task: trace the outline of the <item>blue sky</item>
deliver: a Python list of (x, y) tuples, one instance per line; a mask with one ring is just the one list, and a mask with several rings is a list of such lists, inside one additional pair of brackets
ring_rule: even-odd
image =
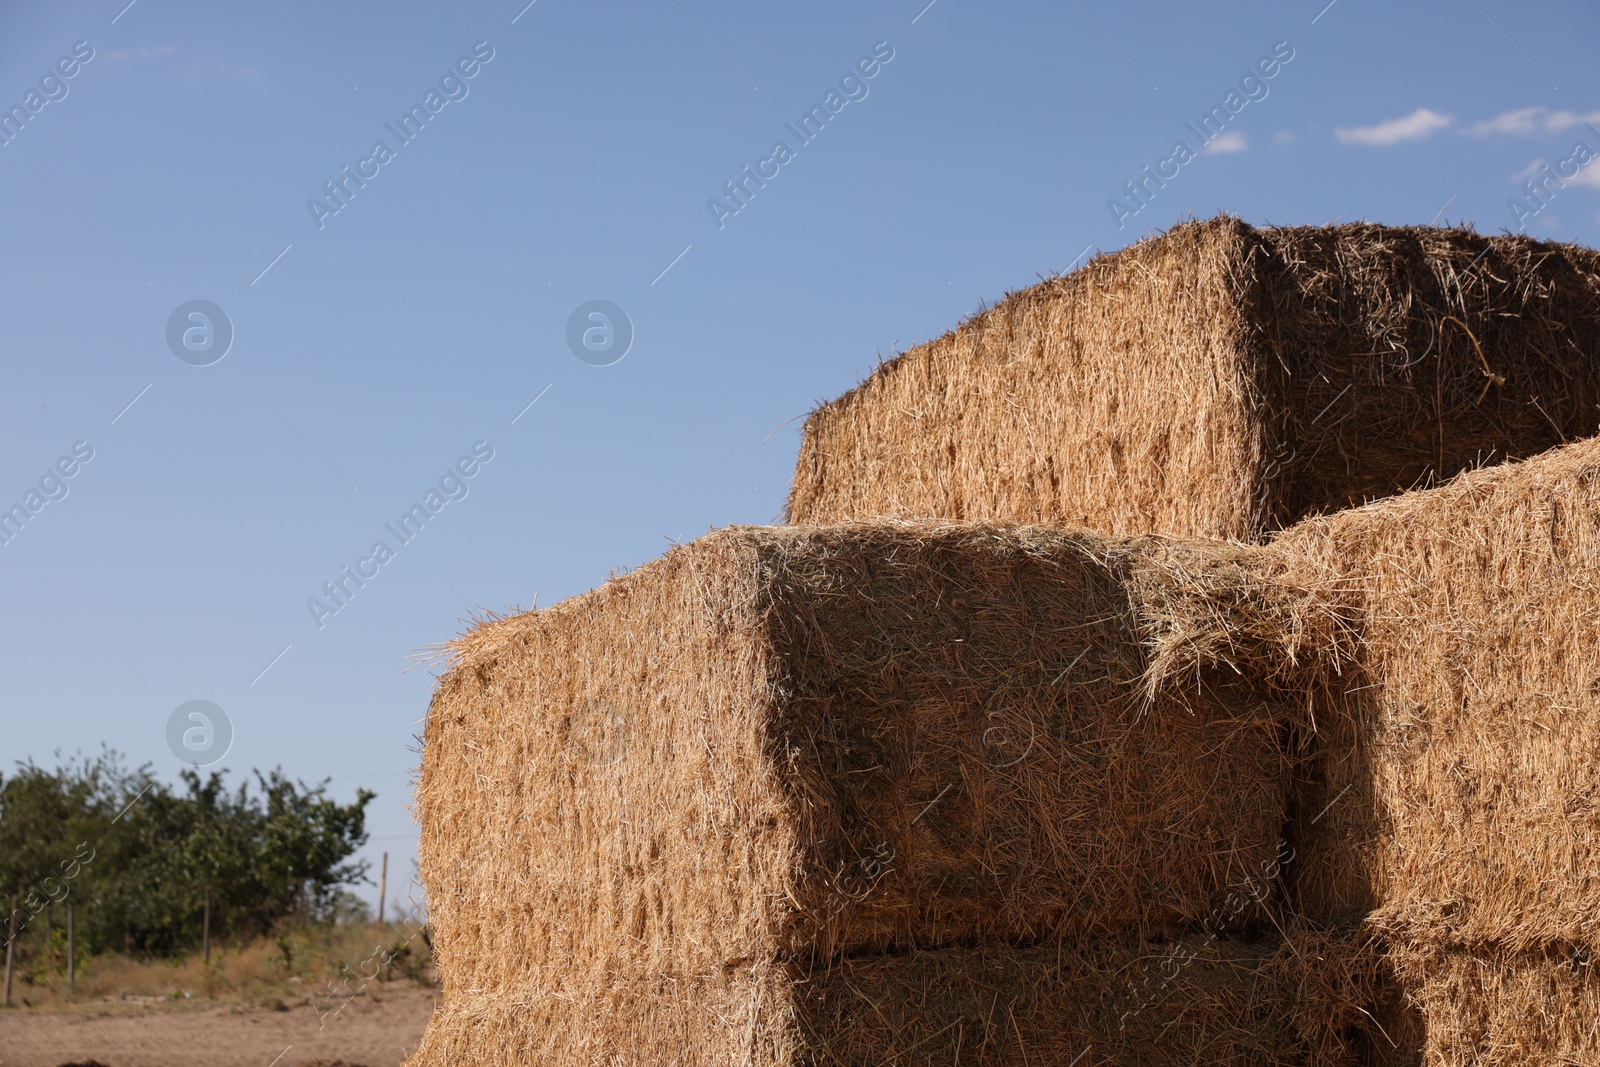
[[(574, 595), (716, 525), (772, 522), (783, 505), (804, 412), (857, 383), (877, 359), (942, 333), (981, 303), (1187, 218), (1229, 211), (1257, 224), (1457, 222), (1600, 244), (1600, 167), (1583, 168), (1533, 202), (1518, 183), (1600, 145), (1600, 12), (1591, 5), (1490, 0), (1393, 5), (1361, 0), (1209, 4), (1023, 3), (730, 4), (712, 0), (354, 5), (113, 0), (0, 8), (0, 106), (24, 108), (0, 145), (0, 191), (9, 205), (0, 273), (6, 388), (0, 398), (0, 506), (38, 504), (0, 553), (5, 762), (112, 746), (172, 777), (181, 766), (165, 740), (173, 709), (196, 698), (221, 706), (235, 731), (224, 766), (331, 778), (340, 797), (376, 788), (370, 857), (387, 848), (399, 884), (415, 851), (406, 788), (433, 675), (409, 657), (460, 632), (469, 607), (506, 610)], [(594, 299), (620, 306), (634, 333), (625, 358), (580, 360), (568, 344), (568, 319)], [(221, 307), (234, 333), (224, 357), (179, 359), (167, 339), (169, 317), (195, 299)], [(433, 489), (440, 508), (407, 544), (386, 529)], [(323, 592), (348, 566), (371, 575), (340, 607)], [(1123, 188), (1147, 166), (1172, 176), (1138, 203)], [(1225, 119), (1205, 147), (1189, 127), (1219, 104)], [(795, 131), (815, 105), (829, 118), (809, 141)], [(395, 130), (416, 104), (426, 120), (407, 142)], [(334, 201), (323, 183), (366, 173)], [(1195, 157), (1165, 164), (1182, 138)]]

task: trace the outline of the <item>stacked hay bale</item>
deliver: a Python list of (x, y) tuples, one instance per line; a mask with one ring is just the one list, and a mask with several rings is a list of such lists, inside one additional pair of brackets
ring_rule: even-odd
[(1140, 685), (1148, 670), (1139, 600), (1178, 574), (1158, 544), (1114, 543), (1090, 534), (928, 524), (725, 529), (555, 608), (482, 625), (463, 639), (432, 706), (417, 801), (444, 1005), (414, 1063), (440, 1063), (884, 1063), (911, 1053), (921, 1062), (1009, 1063), (1124, 1043), (1149, 1050), (1158, 1031), (1170, 1036), (1149, 1062), (1277, 1062), (1299, 1038), (1279, 1009), (1291, 979), (1279, 939), (1241, 946), (1196, 934), (1208, 916), (1241, 929), (1261, 924), (1274, 886), (1289, 768), (1278, 736), (1286, 714), (1237, 681), (1206, 674), (1147, 702)]
[(900, 516), (1070, 524), (1113, 535), (1150, 533), (1252, 540), (1303, 517), (1443, 480), (1467, 467), (1529, 456), (1594, 431), (1600, 420), (1600, 363), (1591, 358), (1600, 330), (1600, 252), (1513, 236), (1484, 237), (1465, 231), (1356, 224), (1263, 230), (1224, 217), (1183, 226), (1007, 298), (952, 332), (883, 364), (864, 384), (813, 412), (807, 423), (788, 507), (790, 521), (812, 524)]
[[(1568, 766), (1526, 779), (1527, 815), (1497, 815), (1492, 802), (1545, 753), (1534, 731), (1586, 723), (1576, 638), (1584, 601), (1537, 608), (1538, 582), (1589, 545), (1527, 556), (1513, 514), (1474, 541), (1465, 533), (1484, 472), (1433, 491), (1303, 524), (1257, 546), (1279, 526), (1593, 433), (1600, 410), (1600, 255), (1520, 238), (1361, 226), (1263, 232), (1222, 219), (1190, 225), (1012, 297), (943, 338), (903, 355), (809, 420), (789, 509), (797, 527), (725, 529), (555, 608), (483, 623), (456, 643), (429, 716), (417, 803), (443, 1001), (412, 1064), (999, 1064), (1042, 1063), (1396, 1064), (1533, 1046), (1553, 1057), (1586, 1054), (1581, 1025), (1540, 1044), (1509, 1028), (1518, 1012), (1579, 1010), (1595, 996), (1560, 968), (1587, 965), (1589, 905), (1568, 886), (1495, 913), (1499, 872), (1517, 895), (1585, 852), (1561, 852), (1556, 813), (1581, 843), (1584, 773)], [(1560, 705), (1501, 719), (1532, 639), (1512, 633), (1520, 618), (1562, 626)], [(1461, 659), (1478, 702), (1453, 705), (1458, 633), (1500, 643), (1490, 660)], [(1524, 584), (1510, 614), (1490, 617), (1504, 575)], [(1402, 580), (1454, 567), (1442, 593)]]
[[(1186, 227), (1009, 298), (948, 335), (904, 354), (810, 418), (788, 510), (797, 521), (832, 521), (904, 514), (1069, 523), (1119, 535), (1153, 531), (1257, 541), (1299, 521), (1593, 435), (1600, 415), (1600, 254), (1516, 237), (1359, 225), (1262, 231), (1222, 218)], [(1572, 739), (1597, 737), (1580, 632), (1596, 606), (1586, 577), (1553, 604), (1541, 581), (1585, 557), (1523, 503), (1486, 518), (1480, 474), (1463, 474), (1460, 484), (1293, 527), (1247, 567), (1256, 577), (1189, 583), (1169, 609), (1175, 626), (1154, 672), (1219, 663), (1303, 692), (1309, 715), (1287, 725), (1287, 749), (1305, 764), (1290, 799), (1286, 898), (1298, 922), (1364, 924), (1420, 1016), (1398, 1022), (1434, 1062), (1588, 1062), (1600, 1057), (1600, 1027), (1589, 969), (1597, 920), (1587, 856), (1596, 761)], [(1511, 486), (1583, 478), (1578, 455), (1560, 453), (1495, 472)], [(1272, 650), (1282, 638), (1301, 646), (1299, 611), (1320, 597), (1319, 627), (1342, 629), (1341, 638), (1294, 661)], [(1316, 594), (1263, 603), (1273, 587)]]
[(1594, 1063), (1600, 1057), (1600, 760), (1600, 439), (1559, 448), (1526, 462), (1463, 474), (1448, 485), (1301, 524), (1278, 537), (1269, 549), (1290, 580), (1328, 590), (1357, 631), (1336, 683), (1316, 688), (1316, 736), (1298, 788), (1297, 860), (1287, 871), (1289, 901), (1305, 916), (1333, 918), (1363, 917), (1385, 942), (1401, 980), (1426, 1018), (1430, 1063)]

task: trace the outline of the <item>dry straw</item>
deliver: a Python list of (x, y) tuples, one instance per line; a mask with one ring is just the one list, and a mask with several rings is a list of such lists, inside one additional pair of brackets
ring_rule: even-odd
[(1423, 1061), (1431, 1067), (1536, 1067), (1592, 1065), (1600, 1061), (1600, 985), (1595, 957), (1584, 952), (1557, 948), (1516, 952), (1500, 949), (1470, 951), (1402, 948), (1390, 953), (1391, 962), (1424, 1020)]
[(511, 1067), (534, 1063), (553, 1067), (706, 1065), (750, 1067), (977, 1067), (1147, 1065), (1242, 1067), (1395, 1067), (1413, 1060), (1419, 1036), (1370, 945), (1357, 934), (1295, 930), (1254, 940), (1102, 938), (1086, 943), (1057, 939), (1033, 947), (995, 944), (848, 957), (825, 964), (747, 965), (695, 978), (647, 977), (554, 990), (470, 991), (446, 998), (409, 1067)]
[[(1182, 931), (1265, 880), (1247, 907), (1232, 909), (1241, 931), (1261, 926), (1291, 774), (1281, 735), (1295, 709), (1266, 700), (1203, 633), (1211, 613), (1243, 614), (1226, 589), (1241, 549), (1016, 528), (902, 523), (875, 526), (736, 528), (715, 533), (555, 608), (483, 623), (455, 643), (429, 717), (418, 798), (424, 872), (446, 1007), (436, 1026), (455, 1034), (476, 1011), (524, 1022), (495, 1041), (576, 1040), (551, 1033), (550, 1000), (611, 1005), (618, 1018), (646, 1018), (651, 997), (692, 993), (695, 1020), (660, 1021), (663, 1042), (683, 1026), (724, 1028), (787, 988), (784, 984), (851, 959), (847, 974), (871, 972), (865, 954), (959, 945), (1081, 944)], [(1076, 980), (1034, 978), (1041, 1014), (1074, 1002)]]
[[(1521, 238), (1362, 225), (1262, 231), (1225, 217), (1188, 225), (1017, 295), (890, 364), (809, 419), (789, 511), (797, 520), (854, 524), (722, 530), (552, 609), (483, 622), (454, 643), (429, 716), (417, 804), (443, 1001), (412, 1067), (465, 1063), (803, 1065), (1165, 1063), (1364, 1065), (1595, 1062), (1600, 908), (1600, 441), (1579, 443), (1324, 518), (1319, 513), (1541, 451), (1595, 430), (1600, 395), (1600, 254)], [(1200, 936), (1220, 907), (1231, 923), (1221, 937)]]
[[(1466, 473), (1448, 485), (1302, 524), (1277, 538), (1268, 553), (1302, 584), (1341, 588), (1357, 605), (1356, 668), (1314, 704), (1317, 731), (1297, 794), (1303, 842), (1292, 899), (1309, 915), (1373, 914), (1373, 924), (1410, 943), (1520, 950), (1600, 949), (1600, 558), (1600, 441), (1585, 441), (1521, 463)], [(1306, 817), (1332, 804), (1314, 827)]]
[(1137, 601), (1179, 572), (1152, 560), (1161, 544), (1119, 545), (1084, 534), (901, 523), (885, 527), (737, 528), (713, 534), (580, 598), (477, 628), (458, 641), (431, 710), (417, 800), (438, 957), (446, 983), (491, 988), (584, 975), (693, 974), (742, 962), (989, 937), (1108, 933), (1192, 922), (1271, 860), (1280, 837), (1289, 770), (1279, 740), (1284, 715), (1229, 672), (1192, 671), (1171, 694), (1145, 699), (1150, 654), (1175, 624), (1142, 615)]
[(1251, 540), (1300, 518), (1442, 480), (1467, 467), (1531, 455), (1596, 430), (1600, 364), (1591, 357), (1600, 336), (1600, 253), (1516, 236), (1483, 237), (1462, 229), (1394, 228), (1366, 224), (1259, 230), (1226, 216), (1185, 225), (1006, 298), (953, 331), (881, 365), (861, 386), (814, 411), (807, 423), (787, 512), (793, 521), (811, 523), (906, 517), (1071, 524), (1110, 534), (1161, 533)]
[[(1600, 1057), (1600, 802), (1600, 439), (1560, 447), (1527, 461), (1463, 473), (1447, 485), (1298, 524), (1261, 549), (1235, 548), (1232, 559), (1207, 549), (1197, 565), (1173, 544), (1159, 560), (1190, 573), (1167, 612), (1144, 611), (1161, 622), (1173, 667), (1227, 663), (1284, 691), (1303, 712), (1286, 718), (1286, 750), (1297, 762), (1287, 837), (1298, 854), (1285, 869), (1284, 900), (1299, 922), (1359, 922), (1407, 1008), (1385, 1032), (1428, 1065), (1595, 1063)], [(1344, 989), (1346, 1008), (1378, 1013), (1386, 1000), (1345, 970), (1360, 955), (1339, 951), (1305, 973), (1331, 990)]]

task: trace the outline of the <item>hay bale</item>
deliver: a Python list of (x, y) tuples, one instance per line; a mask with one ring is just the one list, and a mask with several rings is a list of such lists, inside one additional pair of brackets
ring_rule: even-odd
[[(593, 984), (520, 993), (478, 992), (447, 998), (407, 1067), (509, 1067), (521, 1064), (713, 1067), (879, 1067), (894, 1063), (952, 1067), (985, 1067), (1202, 1064), (1260, 1067), (1350, 1067), (1407, 1063), (1407, 1053), (1392, 1048), (1373, 1018), (1368, 958), (1344, 961), (1363, 975), (1338, 986), (1305, 974), (1314, 943), (1293, 945), (1273, 935), (1249, 943), (1192, 936), (1170, 940), (1106, 939), (1087, 946), (1059, 939), (1027, 948), (996, 944), (845, 958), (820, 966), (750, 966), (685, 980), (644, 977), (600, 987)], [(1324, 937), (1321, 949), (1350, 950), (1349, 940)]]
[(1390, 959), (1415, 1003), (1426, 1034), (1425, 1061), (1431, 1067), (1523, 1067), (1527, 1065), (1589, 1065), (1600, 1061), (1600, 975), (1596, 974), (1597, 961), (1583, 949), (1551, 947), (1519, 952), (1502, 949), (1459, 950), (1403, 949), (1391, 953)]
[(1526, 951), (1565, 945), (1600, 951), (1600, 643), (1600, 439), (1556, 449), (1532, 460), (1463, 474), (1447, 485), (1301, 524), (1283, 533), (1266, 550), (1281, 575), (1337, 592), (1354, 621), (1353, 643), (1339, 678), (1326, 671), (1306, 716), (1316, 730), (1294, 798), (1296, 860), (1289, 872), (1291, 899), (1309, 915), (1372, 914), (1372, 923), (1401, 946)]
[(1071, 524), (1110, 534), (1150, 533), (1251, 540), (1305, 516), (1432, 483), (1478, 464), (1525, 457), (1596, 430), (1600, 397), (1600, 253), (1516, 236), (1484, 237), (1462, 230), (1365, 225), (1257, 230), (1228, 216), (1187, 224), (1015, 294), (947, 334), (884, 363), (859, 387), (811, 413), (787, 507), (791, 521), (813, 523), (905, 517)]
[(738, 528), (720, 531), (556, 607), (482, 624), (458, 641), (428, 717), (417, 806), (436, 957), (446, 996), (630, 979), (688, 982), (730, 968), (987, 938), (1013, 940), (1164, 930), (1223, 910), (1244, 923), (1271, 894), (1289, 772), (1279, 741), (1284, 712), (1235, 679), (1201, 671), (1149, 701), (1141, 687), (1149, 666), (1138, 600), (1164, 581), (1153, 547), (1047, 530), (896, 524), (885, 526)]
[(1295, 1062), (1314, 1067), (1356, 1063), (1366, 1067), (1422, 1067), (1426, 1019), (1408, 996), (1386, 943), (1361, 920), (1326, 924), (1290, 915), (1284, 919), (1284, 935), (1269, 968), (1278, 982), (1278, 1009), (1289, 1020), (1304, 1058)]

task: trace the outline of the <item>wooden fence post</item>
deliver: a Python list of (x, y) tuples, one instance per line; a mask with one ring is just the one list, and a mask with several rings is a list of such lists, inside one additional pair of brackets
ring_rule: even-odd
[(4, 987), (4, 1006), (11, 1007), (16, 942), (18, 922), (18, 909), (16, 897), (14, 898), (10, 914), (5, 966)]

